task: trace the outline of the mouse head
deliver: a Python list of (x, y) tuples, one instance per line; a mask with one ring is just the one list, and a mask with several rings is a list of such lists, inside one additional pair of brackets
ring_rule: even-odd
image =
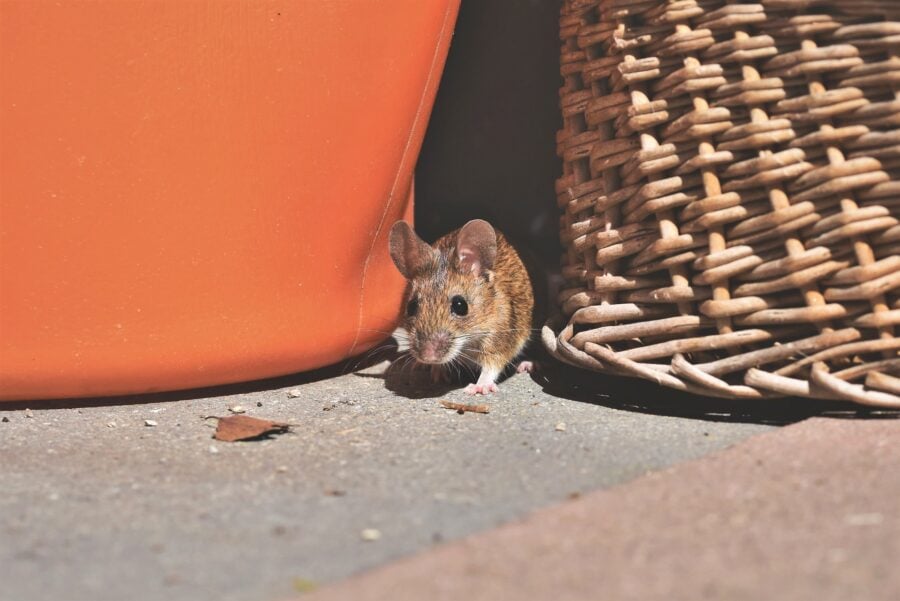
[(390, 235), (390, 254), (400, 273), (409, 280), (402, 324), (409, 337), (410, 352), (420, 362), (435, 364), (448, 363), (462, 356), (477, 362), (478, 342), (493, 331), (497, 308), (493, 268), (497, 253), (497, 236), (492, 226), (482, 219), (469, 222), (459, 230), (438, 240), (433, 247), (421, 240), (407, 223), (400, 221), (393, 225)]

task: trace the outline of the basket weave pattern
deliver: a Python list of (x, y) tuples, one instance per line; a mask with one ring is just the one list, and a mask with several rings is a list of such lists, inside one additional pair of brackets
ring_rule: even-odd
[(567, 323), (559, 332), (545, 327), (544, 339), (551, 352), (572, 364), (609, 373), (650, 379), (667, 386), (706, 395), (735, 398), (802, 396), (900, 407), (900, 339), (895, 334), (900, 311), (900, 0), (565, 0), (560, 23), (563, 127), (556, 140), (565, 171), (557, 183), (566, 283), (558, 300)]

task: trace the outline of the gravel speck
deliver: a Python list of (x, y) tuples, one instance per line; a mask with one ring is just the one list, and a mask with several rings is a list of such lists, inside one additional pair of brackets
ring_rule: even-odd
[(158, 426), (158, 422), (154, 420), (146, 419), (144, 421), (144, 425), (147, 427), (154, 427)]

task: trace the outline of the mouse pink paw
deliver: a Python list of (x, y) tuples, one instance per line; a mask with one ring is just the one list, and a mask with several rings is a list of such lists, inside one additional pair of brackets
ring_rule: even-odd
[(518, 364), (516, 371), (518, 373), (532, 373), (535, 369), (535, 364), (531, 361), (523, 361)]
[(499, 392), (499, 388), (496, 383), (482, 384), (474, 383), (468, 385), (465, 389), (465, 393), (472, 395), (478, 395), (476, 394), (487, 395), (495, 392)]

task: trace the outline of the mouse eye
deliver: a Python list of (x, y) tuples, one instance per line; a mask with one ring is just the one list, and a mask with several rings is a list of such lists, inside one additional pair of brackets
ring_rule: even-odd
[(461, 295), (457, 295), (451, 298), (451, 313), (458, 316), (463, 316), (467, 315), (468, 311), (468, 305), (465, 299)]
[(407, 304), (406, 311), (407, 316), (412, 317), (416, 315), (418, 311), (418, 299), (414, 297), (414, 298), (410, 299)]

